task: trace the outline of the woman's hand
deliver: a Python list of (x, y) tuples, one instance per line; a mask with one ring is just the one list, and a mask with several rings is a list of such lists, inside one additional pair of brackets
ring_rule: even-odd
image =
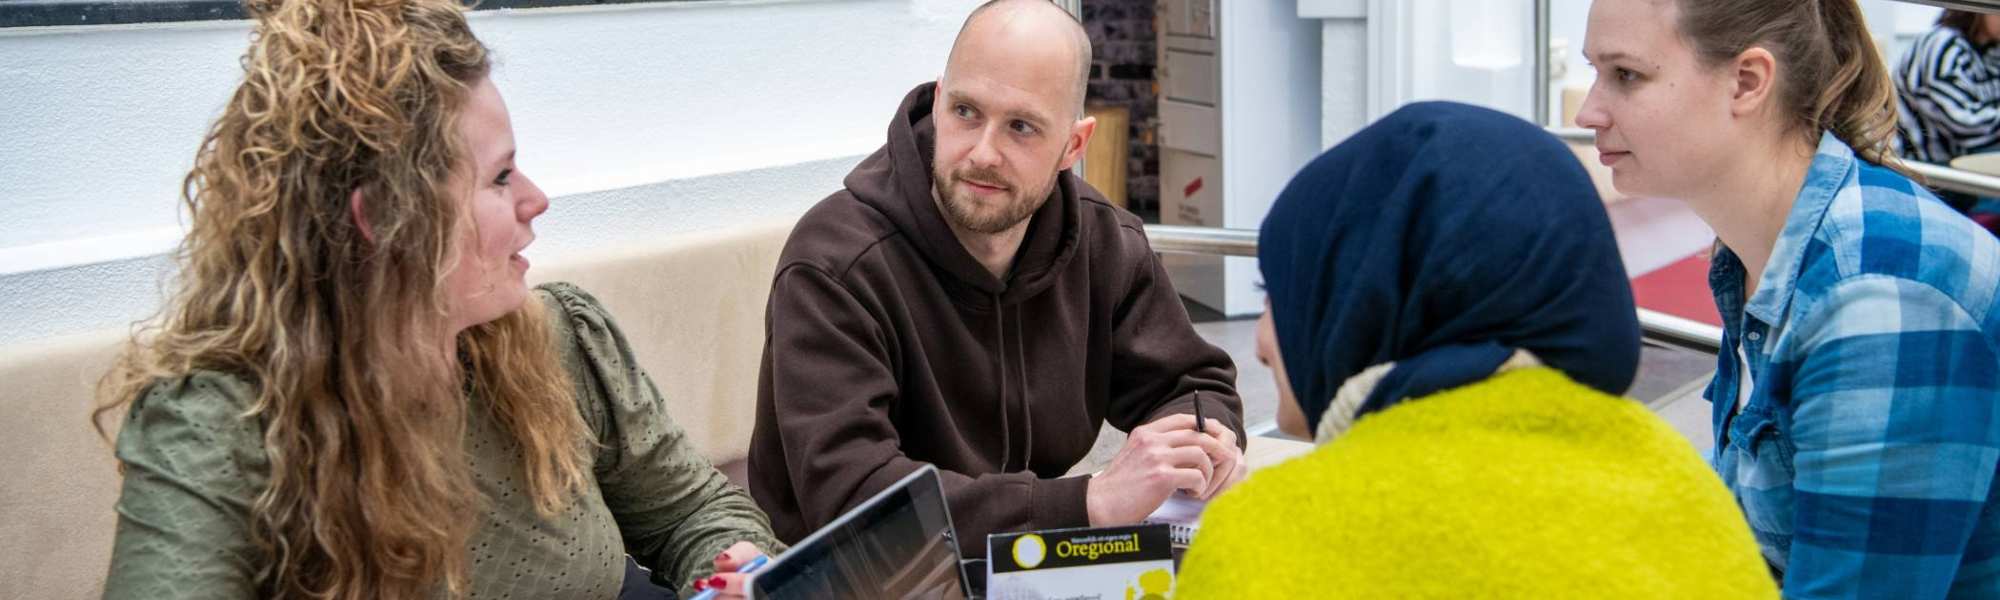
[(695, 580), (691, 586), (698, 592), (712, 590), (717, 591), (717, 598), (746, 598), (748, 594), (746, 584), (749, 574), (737, 572), (739, 568), (766, 553), (750, 542), (736, 542), (713, 559), (715, 570), (714, 575)]

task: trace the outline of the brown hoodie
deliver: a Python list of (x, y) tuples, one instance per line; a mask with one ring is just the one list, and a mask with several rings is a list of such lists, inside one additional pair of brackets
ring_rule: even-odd
[(932, 198), (931, 168), (934, 130), (930, 117), (934, 83), (909, 92), (890, 126), (887, 144), (853, 169), (840, 190), (815, 206), (799, 221), (782, 253), (769, 302), (755, 429), (749, 455), (751, 491), (781, 538), (794, 543), (925, 463), (938, 466), (961, 545), (968, 556), (983, 556), (988, 533), (1088, 525), (1085, 496), (1088, 477), (1061, 477), (1091, 449), (1104, 421), (1126, 431), (1170, 413), (1192, 413), (1192, 397), (1200, 390), (1206, 415), (1229, 424), (1242, 440), (1241, 406), (1233, 387), (1235, 369), (1227, 354), (1199, 338), (1135, 216), (1106, 203), (1095, 190), (1065, 171), (1048, 201), (1034, 214), (1009, 278), (992, 277), (956, 240)]

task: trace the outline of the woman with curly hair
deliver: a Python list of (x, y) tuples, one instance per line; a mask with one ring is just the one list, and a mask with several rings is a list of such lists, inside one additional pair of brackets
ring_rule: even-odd
[(637, 365), (619, 328), (592, 295), (566, 284), (526, 287), (524, 250), (549, 199), (516, 167), (509, 114), (488, 76), (489, 58), (453, 0), (271, 0), (249, 5), (255, 24), (242, 82), (209, 132), (183, 189), (192, 226), (179, 251), (180, 285), (160, 315), (137, 334), (101, 386), (97, 425), (123, 411), (115, 448), (124, 476), (107, 598), (245, 597), (388, 598), (455, 597), (611, 597), (624, 584), (626, 553), (667, 579), (741, 593), (737, 564), (781, 547), (753, 502), (707, 462), (668, 418), (659, 392)]

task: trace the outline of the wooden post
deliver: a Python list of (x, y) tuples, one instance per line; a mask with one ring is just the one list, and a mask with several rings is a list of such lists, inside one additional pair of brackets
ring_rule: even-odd
[(1130, 124), (1129, 110), (1125, 107), (1092, 105), (1086, 108), (1086, 115), (1096, 119), (1096, 129), (1086, 147), (1083, 178), (1116, 206), (1129, 209), (1127, 202), (1127, 188)]

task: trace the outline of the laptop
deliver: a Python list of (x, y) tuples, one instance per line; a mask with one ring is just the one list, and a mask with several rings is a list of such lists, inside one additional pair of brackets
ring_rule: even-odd
[(924, 599), (960, 600), (972, 597), (961, 567), (961, 555), (936, 468), (927, 464), (810, 535), (749, 577), (750, 597), (777, 600), (806, 599)]

